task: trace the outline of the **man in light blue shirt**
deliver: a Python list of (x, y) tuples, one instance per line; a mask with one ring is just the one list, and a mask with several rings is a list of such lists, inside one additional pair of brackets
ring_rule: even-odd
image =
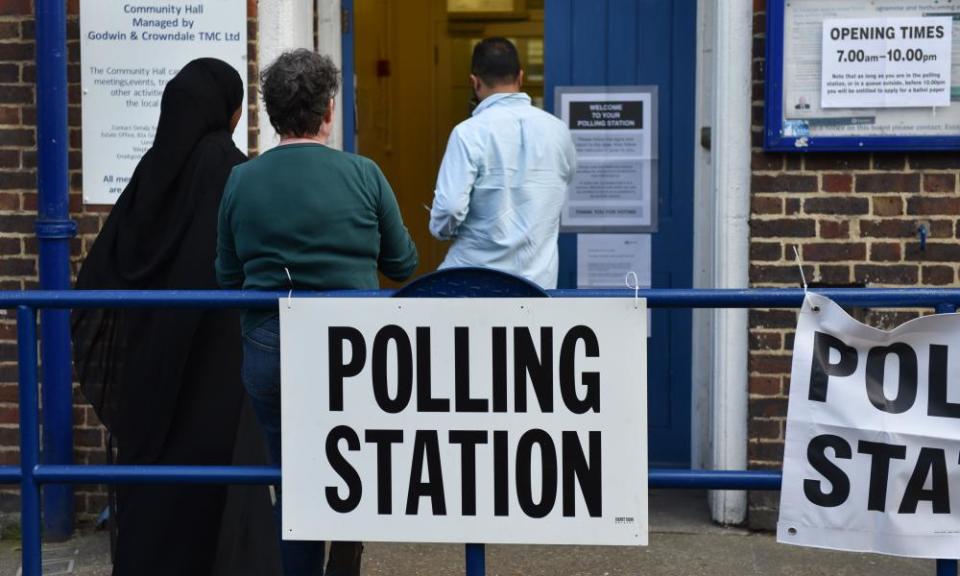
[(558, 257), (557, 239), (561, 212), (567, 189), (575, 174), (575, 150), (569, 131), (561, 120), (533, 106), (530, 97), (521, 91), (523, 75), (515, 45), (503, 38), (488, 38), (479, 43), (473, 51), (471, 82), (480, 102), (469, 119), (461, 123), (453, 130), (439, 172), (430, 219), (430, 231), (437, 239), (454, 240), (440, 268), (467, 266), (487, 267), (522, 276), (549, 290), (557, 285)]

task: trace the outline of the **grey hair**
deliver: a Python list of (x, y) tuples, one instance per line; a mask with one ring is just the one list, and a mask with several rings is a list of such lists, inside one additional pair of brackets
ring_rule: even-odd
[(304, 136), (317, 133), (328, 110), (329, 102), (338, 92), (340, 81), (340, 71), (329, 57), (306, 49), (299, 49), (283, 53), (260, 74), (262, 95), (271, 124), (280, 135)]

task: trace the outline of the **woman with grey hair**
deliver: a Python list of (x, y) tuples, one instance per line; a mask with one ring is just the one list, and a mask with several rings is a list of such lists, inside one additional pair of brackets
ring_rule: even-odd
[[(377, 165), (367, 158), (334, 150), (326, 145), (331, 134), (335, 95), (339, 85), (339, 71), (329, 58), (303, 49), (285, 53), (261, 73), (262, 94), (270, 121), (281, 138), (279, 146), (234, 169), (226, 185), (219, 213), (217, 262), (217, 278), (222, 288), (266, 291), (299, 290), (378, 289), (378, 271), (393, 280), (406, 280), (419, 264), (416, 249), (401, 218), (395, 195)], [(266, 437), (273, 462), (280, 463), (280, 344), (278, 310), (247, 311), (242, 319), (244, 336), (242, 378)], [(323, 575), (324, 543), (283, 541), (281, 545), (285, 576)], [(361, 545), (357, 543), (333, 543), (326, 576), (359, 575)], [(277, 516), (280, 512), (278, 489)]]

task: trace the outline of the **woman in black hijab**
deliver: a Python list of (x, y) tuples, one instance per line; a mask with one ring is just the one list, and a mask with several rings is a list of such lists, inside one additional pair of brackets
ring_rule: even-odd
[[(225, 465), (235, 462), (235, 449), (245, 398), (239, 376), (242, 351), (239, 316), (234, 310), (77, 310), (72, 321), (76, 367), (82, 390), (110, 432), (119, 464)], [(208, 58), (191, 61), (165, 86), (160, 117), (153, 145), (139, 162), (130, 181), (116, 203), (80, 271), (77, 289), (171, 290), (176, 289), (217, 289), (215, 270), (217, 212), (224, 185), (233, 167), (247, 159), (234, 145), (231, 135), (239, 119), (244, 97), (243, 81), (234, 69), (222, 61)], [(270, 574), (277, 561), (248, 548), (258, 521), (222, 528), (228, 489), (222, 486), (170, 486), (136, 485), (117, 488), (115, 576), (246, 574)], [(245, 495), (245, 504), (225, 515), (234, 521), (259, 516), (263, 522), (263, 542), (269, 547), (271, 530), (268, 492), (262, 487)], [(245, 567), (240, 573), (220, 566), (225, 561)], [(238, 552), (261, 557), (236, 562)]]

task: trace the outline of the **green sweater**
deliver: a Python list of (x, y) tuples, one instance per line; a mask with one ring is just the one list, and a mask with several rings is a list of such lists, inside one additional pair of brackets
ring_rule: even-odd
[[(227, 289), (282, 291), (291, 289), (285, 269), (289, 269), (294, 290), (375, 289), (379, 287), (377, 270), (393, 280), (404, 280), (412, 274), (418, 263), (417, 250), (402, 221), (394, 193), (377, 165), (367, 158), (338, 151), (319, 144), (292, 144), (277, 147), (252, 160), (234, 168), (227, 182), (219, 210), (217, 270), (218, 284)], [(245, 333), (277, 314), (276, 310), (252, 310), (244, 314), (243, 327)]]

